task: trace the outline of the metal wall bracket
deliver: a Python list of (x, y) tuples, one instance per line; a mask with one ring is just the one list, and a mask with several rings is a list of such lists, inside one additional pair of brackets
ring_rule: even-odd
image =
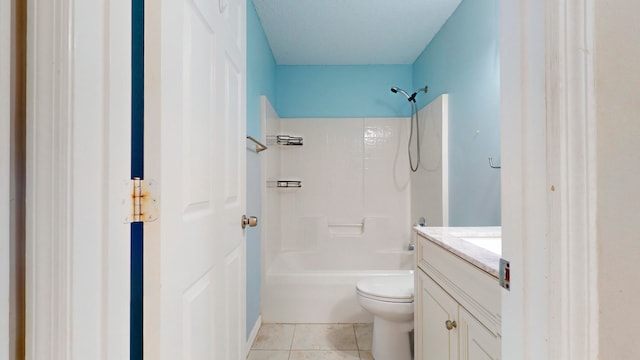
[(257, 140), (251, 136), (247, 135), (246, 137), (247, 139), (252, 141), (255, 145), (255, 152), (258, 153), (260, 152), (268, 149), (268, 147)]
[(156, 194), (158, 193), (157, 188), (157, 183), (152, 180), (145, 180), (138, 178), (126, 181), (124, 185), (126, 196), (122, 202), (125, 213), (124, 223), (153, 222), (159, 218), (159, 203)]
[(506, 260), (501, 258), (499, 264), (499, 282), (500, 286), (510, 291), (510, 265), (509, 261)]
[(493, 158), (491, 157), (488, 158), (489, 162), (489, 166), (494, 169), (501, 169), (501, 166), (497, 165), (496, 166), (493, 162)]

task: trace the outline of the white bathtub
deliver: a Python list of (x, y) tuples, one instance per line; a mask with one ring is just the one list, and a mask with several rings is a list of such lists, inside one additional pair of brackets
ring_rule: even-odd
[(330, 255), (320, 252), (285, 252), (278, 255), (268, 270), (264, 279), (261, 303), (263, 321), (269, 323), (348, 323), (371, 322), (373, 318), (358, 305), (355, 289), (358, 280), (370, 276), (398, 275), (411, 273), (414, 265), (413, 251), (386, 251), (349, 253), (345, 252)]

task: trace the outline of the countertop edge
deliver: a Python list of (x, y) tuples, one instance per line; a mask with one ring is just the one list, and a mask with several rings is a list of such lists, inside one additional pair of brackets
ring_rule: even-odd
[(469, 242), (457, 236), (451, 235), (450, 232), (463, 233), (468, 231), (470, 237), (479, 233), (484, 234), (480, 237), (490, 234), (495, 236), (497, 231), (499, 237), (501, 237), (500, 227), (423, 227), (417, 226), (413, 228), (417, 234), (465, 261), (476, 267), (480, 270), (497, 279), (499, 278), (499, 267), (500, 255)]

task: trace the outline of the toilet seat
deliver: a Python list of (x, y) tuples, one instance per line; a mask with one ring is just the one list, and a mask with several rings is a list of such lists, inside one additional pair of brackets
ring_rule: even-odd
[(396, 303), (412, 303), (414, 295), (414, 280), (413, 275), (405, 275), (401, 276), (395, 276), (373, 277), (363, 279), (359, 281), (356, 286), (357, 292), (360, 295), (373, 300)]
[(390, 303), (413, 303), (413, 298), (409, 299), (398, 298), (382, 297), (364, 293), (360, 291), (357, 291), (358, 295), (373, 300)]

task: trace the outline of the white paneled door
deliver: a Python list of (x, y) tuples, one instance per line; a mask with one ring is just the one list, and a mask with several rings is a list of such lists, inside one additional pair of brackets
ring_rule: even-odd
[(145, 289), (144, 353), (146, 359), (202, 359), (237, 360), (245, 358), (245, 243), (241, 220), (245, 210), (245, 107), (246, 29), (245, 0), (163, 0), (156, 2), (147, 2), (145, 12), (145, 178), (155, 180), (159, 185), (160, 221), (145, 225), (144, 253)]

